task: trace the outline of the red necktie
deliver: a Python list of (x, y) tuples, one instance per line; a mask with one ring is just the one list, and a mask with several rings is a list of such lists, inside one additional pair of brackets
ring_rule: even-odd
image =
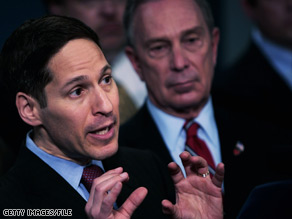
[(198, 124), (194, 122), (191, 125), (189, 121), (186, 121), (184, 125), (184, 129), (186, 130), (187, 136), (186, 144), (195, 154), (204, 158), (207, 162), (210, 168), (211, 167), (214, 171), (215, 169), (215, 164), (211, 154), (205, 142), (197, 136), (197, 133), (199, 126)]
[(94, 179), (100, 176), (104, 173), (102, 169), (99, 166), (95, 165), (91, 165), (86, 167), (83, 169), (82, 179), (81, 177), (81, 182), (86, 188), (89, 191), (89, 193)]

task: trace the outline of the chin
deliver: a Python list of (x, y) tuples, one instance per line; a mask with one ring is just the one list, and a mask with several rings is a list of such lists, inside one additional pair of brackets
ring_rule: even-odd
[(95, 150), (91, 153), (90, 154), (92, 158), (92, 159), (99, 160), (103, 160), (112, 156), (116, 153), (118, 149), (118, 145), (116, 141), (115, 143), (111, 143), (98, 149), (99, 150)]

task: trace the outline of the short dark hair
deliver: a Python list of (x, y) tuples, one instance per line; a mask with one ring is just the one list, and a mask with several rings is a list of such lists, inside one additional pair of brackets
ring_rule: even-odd
[[(162, 1), (160, 0), (128, 0), (127, 3), (124, 15), (124, 26), (126, 33), (127, 41), (127, 45), (134, 46), (133, 43), (133, 22), (136, 11), (139, 6), (148, 2), (158, 1)], [(208, 28), (208, 29), (211, 34), (214, 27), (214, 20), (211, 9), (208, 2), (205, 0), (194, 0), (194, 1), (200, 8)]]
[(2, 79), (7, 86), (11, 89), (15, 98), (16, 92), (23, 92), (35, 98), (43, 109), (47, 104), (44, 88), (53, 78), (53, 74), (47, 66), (51, 58), (66, 44), (71, 40), (84, 38), (93, 41), (100, 47), (99, 39), (95, 32), (79, 20), (72, 18), (61, 16), (45, 16), (38, 19), (28, 20), (12, 33), (3, 46), (0, 56), (0, 71)]

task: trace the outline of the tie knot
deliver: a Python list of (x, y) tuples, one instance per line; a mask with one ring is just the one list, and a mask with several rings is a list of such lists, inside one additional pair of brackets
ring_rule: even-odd
[(89, 165), (83, 169), (83, 172), (82, 176), (81, 181), (88, 191), (90, 192), (91, 187), (94, 179), (102, 175), (103, 173), (103, 171), (99, 166), (95, 165)]
[(188, 137), (192, 137), (197, 136), (197, 132), (199, 127), (199, 124), (195, 122), (191, 121), (186, 121), (184, 125), (184, 129), (186, 130), (187, 136)]

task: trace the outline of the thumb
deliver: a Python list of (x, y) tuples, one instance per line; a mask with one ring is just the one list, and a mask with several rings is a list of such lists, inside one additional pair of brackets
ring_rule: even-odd
[(148, 190), (144, 187), (139, 187), (133, 192), (132, 193), (123, 204), (119, 209), (118, 211), (123, 215), (130, 218), (133, 213), (143, 201), (145, 198), (148, 192)]
[(175, 215), (176, 210), (175, 205), (173, 205), (170, 201), (165, 199), (165, 200), (162, 201), (162, 210), (164, 214), (172, 216)]

